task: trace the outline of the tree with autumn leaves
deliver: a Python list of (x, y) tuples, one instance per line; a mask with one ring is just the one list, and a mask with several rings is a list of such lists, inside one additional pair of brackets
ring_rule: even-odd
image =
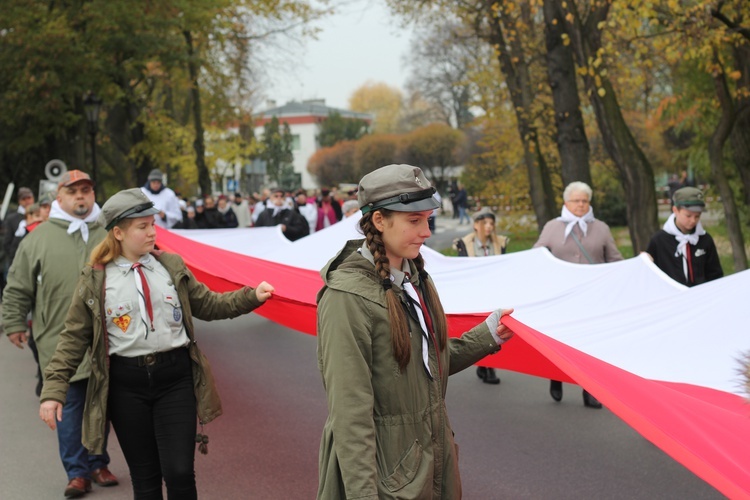
[(252, 75), (253, 56), (273, 37), (288, 35), (298, 37), (311, 33), (310, 22), (328, 12), (301, 0), (182, 0), (114, 2), (102, 0), (87, 0), (80, 2), (32, 2), (9, 0), (3, 3), (3, 18), (0, 22), (0, 159), (0, 175), (15, 182), (29, 183), (43, 177), (43, 167), (50, 158), (61, 158), (72, 168), (87, 168), (86, 128), (81, 97), (92, 90), (104, 100), (97, 146), (105, 189), (143, 183), (150, 169), (158, 167), (173, 174), (169, 182), (181, 180), (186, 188), (198, 184), (205, 193), (211, 188), (208, 170), (213, 158), (226, 149), (241, 158), (257, 153), (257, 145), (241, 137), (229, 139), (223, 132), (227, 127), (251, 123), (250, 102), (257, 86)]
[(385, 165), (395, 163), (406, 163), (421, 167), (433, 181), (439, 190), (446, 188), (453, 175), (452, 169), (464, 163), (467, 152), (467, 139), (464, 133), (445, 124), (437, 123), (421, 127), (405, 134), (377, 134), (367, 135), (356, 141), (341, 141), (330, 147), (319, 149), (309, 160), (308, 169), (317, 179), (320, 185), (335, 185), (341, 183), (357, 183), (361, 177)]
[[(673, 2), (667, 2), (654, 6), (641, 2), (634, 2), (640, 13), (655, 21), (644, 31), (653, 33), (653, 47), (664, 55), (665, 60), (679, 71), (690, 71), (680, 81), (682, 92), (674, 96), (664, 114), (668, 117), (678, 111), (690, 110), (681, 126), (696, 135), (696, 149), (707, 152), (711, 176), (721, 199), (734, 259), (734, 267), (737, 271), (747, 269), (747, 256), (742, 232), (741, 207), (745, 210), (745, 221), (750, 200), (750, 3), (739, 1), (715, 1), (711, 2), (696, 2), (679, 10), (676, 15), (664, 16), (662, 9), (671, 9)], [(728, 160), (730, 150), (733, 161)]]
[[(472, 126), (481, 130), (480, 152), (468, 162), (466, 178), (470, 183), (476, 170), (502, 182), (499, 172), (513, 172), (522, 164), (530, 200), (540, 224), (557, 214), (562, 186), (575, 179), (593, 183), (596, 204), (602, 172), (613, 171), (627, 205), (627, 218), (634, 250), (643, 250), (658, 227), (654, 172), (680, 171), (690, 163), (721, 197), (735, 257), (735, 269), (746, 268), (739, 218), (747, 216), (750, 155), (747, 98), (750, 2), (683, 0), (530, 0), (526, 3), (507, 0), (388, 0), (393, 11), (404, 19), (449, 26), (459, 23), (463, 34), (469, 31), (495, 53), (494, 64), (478, 61), (475, 70), (467, 76), (480, 90), (473, 103), (481, 111)], [(508, 123), (514, 123), (518, 135), (513, 139), (508, 136)], [(736, 164), (724, 182), (729, 156)], [(690, 118), (676, 125), (674, 116)], [(742, 203), (740, 209), (732, 208), (735, 201)], [(677, 89), (691, 90), (682, 95)]]

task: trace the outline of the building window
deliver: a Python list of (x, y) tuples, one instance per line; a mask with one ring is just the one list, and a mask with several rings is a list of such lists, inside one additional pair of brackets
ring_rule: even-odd
[(291, 143), (293, 152), (294, 151), (299, 151), (300, 149), (300, 135), (298, 134), (293, 134), (292, 137), (292, 143)]

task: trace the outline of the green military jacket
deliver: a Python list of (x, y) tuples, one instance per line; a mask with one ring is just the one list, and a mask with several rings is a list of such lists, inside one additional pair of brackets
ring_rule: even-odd
[[(105, 324), (104, 299), (103, 295), (106, 273), (104, 269), (87, 266), (81, 274), (57, 349), (45, 371), (45, 380), (40, 400), (55, 400), (64, 404), (70, 379), (89, 348), (91, 349), (91, 374), (87, 389), (82, 432), (82, 444), (96, 455), (103, 452), (109, 382), (108, 338)], [(198, 348), (192, 317), (207, 320), (232, 318), (251, 311), (261, 305), (253, 289), (248, 287), (224, 294), (212, 292), (207, 286), (197, 281), (179, 255), (155, 252), (156, 257), (169, 273), (175, 285), (183, 311), (182, 317), (190, 342), (189, 351), (193, 364), (193, 380), (196, 396), (198, 417), (202, 423), (207, 423), (222, 414), (221, 404), (210, 367), (207, 360)]]
[[(437, 351), (433, 343), (429, 344), (429, 367), (433, 377), (428, 375), (423, 362), (422, 333), (417, 318), (409, 314), (412, 352), (408, 366), (401, 372), (392, 353), (391, 334), (384, 290), (372, 264), (356, 251), (364, 240), (349, 241), (344, 248), (321, 272), (325, 285), (318, 295), (318, 362), (327, 396), (329, 413), (323, 432), (319, 457), (319, 499), (453, 499), (461, 496), (457, 449), (445, 406), (445, 398), (448, 376), (467, 368), (485, 356), (500, 350), (484, 321), (459, 338), (451, 338), (443, 352)], [(419, 290), (419, 275), (411, 262), (411, 283)], [(400, 297), (405, 293), (395, 282), (393, 288)]]
[[(41, 370), (45, 369), (55, 351), (76, 286), (79, 276), (95, 246), (105, 238), (107, 232), (96, 222), (88, 224), (89, 233), (88, 242), (84, 242), (80, 230), (67, 235), (70, 222), (59, 219), (49, 219), (26, 236), (21, 242), (8, 274), (8, 282), (3, 294), (3, 320), (5, 333), (13, 333), (27, 330), (27, 314), (32, 311), (33, 335), (38, 348)], [(71, 378), (71, 382), (87, 378), (90, 372), (89, 357), (85, 356), (77, 372)]]

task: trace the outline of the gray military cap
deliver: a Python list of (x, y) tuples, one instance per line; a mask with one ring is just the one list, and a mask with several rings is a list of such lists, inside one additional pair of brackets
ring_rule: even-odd
[(139, 188), (133, 188), (118, 192), (107, 200), (100, 210), (99, 223), (104, 226), (106, 230), (110, 230), (120, 221), (127, 218), (135, 218), (158, 214), (159, 210), (155, 208), (153, 203), (148, 198)]
[(490, 209), (485, 207), (478, 211), (474, 213), (472, 217), (474, 222), (482, 220), (486, 218), (490, 218), (494, 221), (496, 220), (496, 216)]
[(390, 210), (402, 212), (413, 212), (433, 210), (439, 207), (439, 202), (432, 196), (436, 191), (419, 167), (402, 164), (392, 164), (378, 169), (364, 176), (359, 183), (358, 192), (358, 203), (363, 215), (380, 208), (386, 208)]
[(677, 207), (682, 207), (694, 212), (703, 212), (705, 205), (704, 196), (701, 190), (694, 187), (684, 187), (674, 192), (673, 197), (673, 204)]

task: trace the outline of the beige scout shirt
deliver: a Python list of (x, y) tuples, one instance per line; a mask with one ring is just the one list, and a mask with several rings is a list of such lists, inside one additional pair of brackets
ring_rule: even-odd
[(484, 246), (478, 237), (473, 240), (474, 245), (475, 255), (478, 256), (491, 256), (495, 255), (495, 251), (494, 246), (490, 238), (489, 238)]
[(127, 357), (133, 357), (170, 350), (188, 345), (189, 341), (183, 322), (183, 311), (173, 282), (166, 269), (152, 255), (148, 254), (139, 259), (148, 283), (154, 316), (153, 321), (154, 331), (152, 331), (146, 311), (141, 311), (134, 270), (131, 262), (123, 257), (119, 257), (106, 265), (106, 289), (105, 308), (106, 322), (109, 339), (109, 353)]

